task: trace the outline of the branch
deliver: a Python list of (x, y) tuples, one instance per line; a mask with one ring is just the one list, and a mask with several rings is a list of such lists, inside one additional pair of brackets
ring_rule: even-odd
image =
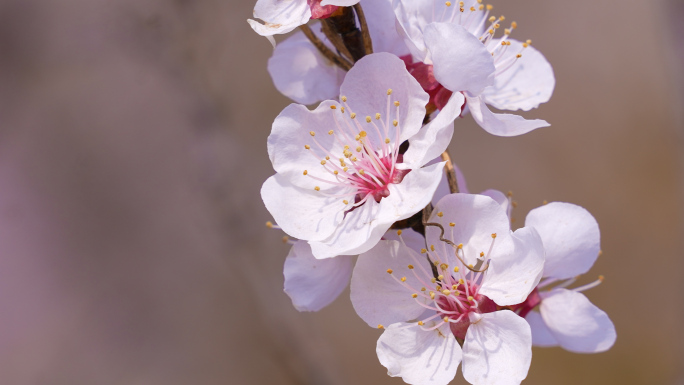
[(322, 55), (331, 61), (338, 66), (346, 71), (350, 70), (352, 66), (348, 61), (337, 55), (320, 40), (307, 25), (301, 25), (300, 28), (305, 35), (319, 51)]
[(441, 155), (442, 160), (446, 161), (445, 168), (448, 183), (449, 187), (451, 193), (458, 193), (459, 189), (455, 169), (448, 150), (447, 148)]
[(373, 53), (373, 46), (372, 41), (366, 20), (361, 4), (357, 3), (354, 7), (360, 24), (363, 40), (365, 50), (365, 54), (368, 55)]

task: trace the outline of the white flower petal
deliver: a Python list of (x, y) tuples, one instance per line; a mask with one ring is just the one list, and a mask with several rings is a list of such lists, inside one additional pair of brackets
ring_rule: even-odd
[(436, 79), (446, 88), (454, 92), (466, 91), (476, 95), (480, 94), (484, 88), (494, 84), (494, 77), (495, 67), (490, 53), (478, 39), (464, 28), (457, 24), (439, 23), (433, 23), (425, 26), (424, 37), (434, 65), (434, 74)]
[(392, 0), (361, 0), (360, 3), (362, 5), (365, 16), (368, 21), (368, 27), (372, 40), (374, 52), (387, 52), (392, 53), (399, 57), (410, 54), (410, 52), (403, 39), (397, 31), (395, 24), (396, 19), (392, 7)]
[(454, 120), (460, 115), (462, 106), (465, 101), (463, 94), (459, 92), (452, 95), (448, 102), (432, 121), (420, 129), (418, 133), (409, 139), (409, 148), (404, 155), (404, 163), (416, 166), (420, 166), (432, 159), (439, 156), (448, 146), (451, 140), (454, 129)]
[(258, 0), (254, 9), (254, 17), (263, 20), (264, 24), (249, 19), (248, 22), (255, 32), (263, 36), (270, 36), (276, 34), (283, 34), (291, 31), (299, 26), (307, 23), (311, 17), (311, 10), (306, 0), (291, 0), (287, 1), (277, 0)]
[(425, 248), (425, 239), (423, 235), (415, 231), (410, 228), (406, 228), (401, 230), (402, 232), (401, 236), (397, 235), (397, 230), (389, 230), (383, 237), (383, 239), (390, 240), (400, 241), (400, 237), (407, 246), (412, 250), (417, 252), (423, 248)]
[(528, 111), (549, 100), (555, 87), (555, 77), (551, 66), (542, 54), (530, 45), (523, 50), (522, 43), (513, 39), (507, 39), (511, 44), (498, 62), (505, 62), (522, 51), (522, 56), (508, 69), (496, 77), (494, 85), (485, 89), (482, 95), (486, 103), (503, 110), (521, 110)]
[(525, 320), (509, 310), (504, 310), (491, 313), (483, 314), (478, 322), (469, 326), (463, 348), (463, 374), (466, 380), (472, 384), (483, 385), (508, 385), (519, 384), (527, 375), (532, 358), (531, 343), (532, 339), (529, 325)]
[[(388, 107), (390, 107), (391, 117), (389, 128), (389, 137), (396, 146), (413, 136), (420, 130), (426, 112), (425, 107), (429, 100), (429, 96), (415, 79), (407, 70), (404, 62), (392, 54), (386, 53), (376, 53), (362, 57), (348, 73), (341, 87), (340, 94), (348, 98), (349, 108), (358, 115), (357, 120), (372, 139), (372, 144), (379, 145), (386, 138), (378, 138), (375, 129), (363, 119), (367, 116), (372, 116), (374, 122), (376, 113), (380, 113), (382, 122), (387, 120)], [(401, 133), (399, 141), (395, 140), (395, 127), (390, 123), (394, 119), (398, 120)], [(389, 105), (388, 99), (400, 102), (400, 106)], [(392, 96), (387, 95), (388, 88), (393, 90)], [(395, 114), (398, 108), (399, 114)]]
[[(273, 124), (271, 133), (268, 138), (267, 145), (269, 156), (275, 170), (278, 174), (289, 179), (290, 183), (306, 189), (313, 189), (317, 185), (324, 191), (336, 185), (317, 180), (311, 177), (321, 178), (333, 183), (337, 182), (336, 177), (322, 166), (321, 162), (328, 153), (333, 155), (331, 163), (343, 153), (343, 146), (335, 139), (335, 135), (329, 135), (328, 131), (335, 126), (335, 114), (340, 114), (339, 110), (331, 110), (330, 106), (339, 104), (333, 101), (324, 101), (313, 111), (308, 110), (304, 105), (292, 104), (285, 108), (276, 118)], [(307, 175), (304, 175), (303, 170), (307, 170)], [(313, 131), (316, 137), (310, 136)], [(308, 151), (304, 146), (309, 146)]]
[[(510, 241), (505, 240), (510, 237), (510, 225), (505, 212), (498, 203), (488, 197), (480, 195), (458, 193), (445, 196), (436, 205), (430, 218), (430, 222), (440, 223), (446, 231), (444, 237), (457, 244), (462, 243), (466, 263), (475, 265), (481, 252), (487, 252), (492, 244), (492, 234), (497, 233), (495, 254), (498, 250), (500, 245), (510, 247)], [(452, 247), (439, 240), (440, 229), (433, 226), (427, 226), (426, 233), (428, 244), (436, 247), (440, 255), (453, 255), (454, 251)], [(453, 228), (449, 223), (454, 223)], [(442, 216), (437, 215), (441, 212)]]
[(426, 61), (428, 53), (423, 37), (423, 30), (428, 23), (432, 22), (432, 11), (434, 4), (429, 1), (401, 0), (395, 0), (393, 3), (394, 12), (396, 17), (396, 29), (403, 38), (412, 55), (419, 61)]
[(522, 303), (537, 285), (541, 279), (544, 267), (544, 249), (542, 241), (539, 235), (533, 228), (526, 227), (516, 230), (511, 237), (502, 239), (502, 245), (498, 245), (499, 238), (498, 235), (491, 256), (490, 264), (479, 293), (485, 295), (501, 306), (507, 306)]
[(521, 135), (538, 128), (550, 126), (547, 122), (539, 119), (531, 120), (527, 120), (520, 116), (512, 114), (497, 114), (491, 112), (483, 100), (479, 97), (471, 97), (466, 94), (466, 101), (471, 114), (477, 123), (486, 131), (494, 135), (507, 137)]
[(261, 190), (261, 195), (267, 209), (284, 232), (293, 237), (306, 240), (321, 240), (330, 236), (343, 221), (345, 206), (340, 199), (327, 198), (313, 190), (308, 190), (292, 185), (286, 177), (276, 174), (265, 181)]
[(328, 305), (337, 298), (342, 291), (347, 287), (352, 273), (352, 257), (343, 255), (333, 258), (321, 260), (314, 257), (307, 242), (299, 240), (293, 245), (286, 259), (284, 266), (284, 291), (291, 299), (295, 308), (300, 311), (317, 311)]
[(571, 278), (588, 272), (598, 257), (600, 249), (600, 233), (598, 223), (586, 209), (570, 203), (553, 202), (532, 210), (528, 213), (524, 225), (534, 227), (540, 235), (544, 244), (546, 255), (546, 262), (544, 276), (562, 279)]
[[(406, 247), (397, 241), (381, 241), (375, 247), (359, 256), (351, 279), (351, 301), (356, 312), (364, 321), (372, 327), (380, 325), (387, 326), (397, 322), (403, 322), (412, 320), (421, 315), (426, 310), (412, 297), (412, 293), (419, 293), (422, 284), (408, 267), (413, 264), (415, 273), (422, 277), (425, 272), (430, 273), (431, 269), (425, 257)], [(415, 290), (405, 287), (396, 280), (406, 276), (406, 284), (414, 288)], [(392, 275), (388, 274), (387, 269), (392, 269)], [(431, 301), (417, 298), (424, 303)]]
[(345, 7), (348, 6), (352, 6), (360, 2), (358, 1), (360, 0), (322, 0), (321, 2), (321, 6), (332, 5), (341, 6)]
[(407, 384), (434, 385), (447, 385), (454, 377), (461, 359), (462, 353), (461, 348), (446, 325), (434, 330), (426, 332), (417, 327), (403, 328), (407, 324), (399, 323), (389, 327), (378, 340), (376, 351), (381, 364), (388, 369), (388, 374), (393, 377), (401, 377)]
[[(319, 259), (330, 258), (340, 255), (355, 255), (366, 251), (370, 249), (378, 242), (394, 221), (388, 218), (387, 210), (383, 210), (380, 204), (376, 203), (372, 198), (371, 199), (352, 211), (347, 212), (342, 222), (329, 237), (310, 242), (314, 256)], [(350, 201), (350, 207), (354, 203)]]
[[(268, 71), (278, 91), (298, 103), (311, 104), (322, 100), (336, 98), (339, 92), (339, 88), (344, 78), (346, 72), (328, 60), (319, 52), (302, 32), (297, 32), (290, 37), (278, 44), (268, 62)], [(327, 39), (323, 37), (318, 26), (312, 26), (312, 30), (329, 46)]]
[(564, 349), (578, 353), (594, 353), (606, 351), (612, 347), (616, 339), (616, 333), (614, 325), (606, 313), (594, 305), (581, 293), (564, 289), (554, 289), (547, 293), (542, 293), (542, 301), (540, 309), (543, 320), (554, 337)]
[(488, 189), (480, 193), (482, 195), (488, 196), (494, 200), (501, 205), (501, 206), (506, 212), (510, 219), (510, 202), (507, 196), (503, 192), (496, 190), (492, 189)]
[(530, 311), (525, 318), (529, 324), (531, 329), (532, 335), (532, 343), (534, 346), (545, 347), (551, 347), (558, 346), (558, 342), (553, 336), (543, 320), (540, 313), (536, 311)]
[(405, 176), (400, 184), (389, 184), (390, 195), (386, 198), (382, 199), (380, 203), (384, 210), (388, 211), (388, 216), (393, 222), (408, 218), (422, 209), (429, 204), (440, 181), (443, 173), (445, 162), (440, 162), (427, 166), (412, 170)]

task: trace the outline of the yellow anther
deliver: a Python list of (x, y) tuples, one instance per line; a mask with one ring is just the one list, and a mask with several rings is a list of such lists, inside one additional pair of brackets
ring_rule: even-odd
[(377, 328), (382, 330), (383, 328), (384, 330), (384, 326), (381, 324), (379, 324)]
[(420, 252), (424, 254), (425, 253), (427, 252), (427, 249), (423, 248), (422, 247)]
[(421, 291), (425, 292), (423, 291), (426, 291), (426, 289), (427, 288), (423, 287), (422, 286)]
[(333, 171), (334, 175), (338, 175), (339, 174), (337, 170), (335, 170)]
[(432, 279), (431, 277), (431, 282), (433, 283), (437, 283), (436, 282), (437, 279), (433, 277)]
[(461, 277), (458, 282), (459, 282), (459, 284), (463, 285), (464, 283), (464, 281)]
[(516, 57), (517, 58), (521, 58), (522, 55), (521, 54), (517, 54)]
[(393, 272), (393, 270), (392, 269), (388, 269), (386, 270), (388, 274), (392, 274)]
[(457, 246), (457, 249), (462, 249), (463, 248), (463, 244), (461, 243), (460, 242)]
[(362, 131), (358, 134), (362, 137), (366, 137), (367, 135), (366, 131)]
[(356, 141), (359, 141), (361, 137), (359, 136), (361, 135), (356, 135), (355, 138)]
[(347, 102), (347, 98), (346, 96), (342, 96), (341, 99), (342, 102)]
[(504, 21), (505, 20), (505, 16), (503, 15), (502, 14), (499, 18), (500, 21)]
[(468, 267), (471, 269), (475, 268), (474, 267), (474, 265), (472, 264), (468, 264)]
[(508, 41), (506, 42), (509, 47), (511, 45), (511, 41)]
[(423, 321), (418, 321), (417, 323), (419, 326), (423, 326), (424, 324), (424, 322)]
[(599, 257), (603, 254), (602, 250), (599, 250), (598, 255)]
[(315, 132), (314, 131), (310, 131), (310, 134), (312, 137), (315, 136)]
[(345, 145), (344, 148), (346, 150), (350, 148), (350, 146), (349, 145)]
[(463, 1), (459, 1), (459, 5), (460, 7), (464, 7), (465, 3)]
[(548, 204), (548, 201), (544, 200), (542, 204), (544, 205)]
[(489, 5), (486, 5), (486, 9), (489, 11), (490, 11), (494, 8), (493, 7), (491, 4), (487, 4)]
[(459, 289), (458, 288), (458, 285), (454, 284), (453, 286), (452, 284), (452, 289), (455, 290)]
[(458, 266), (455, 266), (453, 271), (455, 272), (459, 272), (459, 270), (460, 270)]
[(370, 118), (372, 117), (368, 116), (366, 118), (366, 122), (369, 123), (370, 123), (372, 119)]
[(349, 202), (346, 200), (341, 201), (343, 202), (343, 204), (347, 205)]
[(410, 268), (411, 270), (414, 269), (414, 266), (410, 264), (407, 266), (409, 270)]
[(335, 105), (331, 105), (330, 108), (334, 110), (337, 108)]
[(407, 278), (406, 277), (402, 277), (401, 280), (401, 282), (405, 282)]
[(513, 192), (510, 190), (509, 190), (506, 195), (508, 196), (506, 197), (511, 197), (513, 196)]
[(488, 20), (489, 22), (493, 22), (497, 19), (496, 18), (495, 16), (491, 16)]
[(344, 113), (345, 111), (345, 107), (341, 107), (341, 112)]
[(485, 253), (484, 252), (480, 252), (480, 257), (484, 257)]
[(267, 221), (266, 223), (266, 227), (271, 228), (273, 228), (273, 223), (271, 221)]
[(307, 175), (308, 173), (307, 169), (306, 171), (305, 169), (303, 172), (303, 175)]
[(468, 301), (471, 301), (471, 303), (474, 299), (474, 297), (470, 296), (468, 296)]
[(527, 48), (529, 45), (528, 44), (523, 42), (522, 44), (523, 48)]
[(434, 253), (435, 249), (434, 245), (430, 245), (431, 252), (432, 250)]
[(321, 160), (320, 164), (323, 165), (325, 165), (327, 163), (326, 160)]
[(470, 10), (472, 12), (476, 11), (476, 9), (473, 5), (472, 7), (471, 5)]
[(439, 212), (438, 211), (437, 216), (441, 218), (442, 216), (443, 218), (443, 212)]
[(403, 231), (402, 230), (398, 230), (397, 233), (397, 235), (401, 236), (399, 235), (401, 235)]
[(344, 167), (343, 170), (345, 172), (349, 171), (348, 170), (348, 167)]
[(495, 31), (493, 30), (495, 29), (489, 29), (488, 32), (489, 34), (493, 35)]
[[(504, 29), (504, 33), (507, 35), (510, 35), (511, 33), (511, 29)], [(502, 40), (502, 45), (507, 45), (506, 43), (508, 42), (503, 42)]]
[(330, 157), (328, 156), (325, 157), (326, 160), (330, 160)]
[(449, 317), (447, 316), (446, 315), (443, 319), (444, 322), (449, 322)]
[(282, 242), (285, 243), (287, 243), (289, 241), (289, 237), (285, 236), (282, 237)]
[(497, 236), (497, 234), (496, 233), (492, 233), (491, 236), (494, 240)]
[(434, 300), (435, 296), (435, 293), (432, 291), (429, 292), (430, 298)]
[(511, 28), (514, 29), (518, 28), (517, 27), (517, 22), (513, 21), (511, 24)]
[(413, 297), (414, 299), (418, 297), (418, 294), (417, 293), (413, 293), (412, 295), (412, 299)]
[(444, 3), (446, 4), (445, 5), (448, 7), (449, 7), (453, 4), (449, 1), (448, 1)]
[(598, 280), (602, 282), (604, 281), (605, 277), (603, 275), (599, 275)]
[(365, 171), (363, 169), (359, 169), (359, 171), (358, 171), (360, 175), (365, 175)]
[(330, 135), (331, 135), (335, 132), (333, 130), (329, 130), (328, 133)]
[(446, 264), (444, 263), (443, 262), (440, 266), (441, 269), (445, 271), (450, 267)]
[(308, 149), (306, 150), (310, 149), (310, 144), (309, 146), (308, 144), (304, 146), (306, 148), (304, 149)]
[(314, 189), (316, 191), (320, 191), (320, 187), (319, 186), (315, 186)]
[(451, 222), (449, 224), (450, 227), (455, 227), (455, 223)]
[[(502, 46), (506, 46), (506, 44), (507, 46), (506, 41), (502, 41), (501, 44)], [(508, 34), (507, 32), (506, 34)]]
[(391, 95), (393, 91), (392, 89), (388, 89), (387, 91), (387, 95)]
[(400, 102), (399, 101), (395, 101), (394, 104), (396, 107), (400, 106)]
[(479, 5), (478, 9), (480, 10), (484, 10), (485, 6), (481, 4), (482, 5)]
[(398, 122), (397, 120), (393, 120), (392, 124), (393, 124), (394, 127), (397, 127), (398, 126)]
[(529, 38), (528, 41), (527, 39), (525, 43), (528, 45), (531, 45), (532, 43), (532, 42)]
[(439, 261), (434, 261), (433, 263), (436, 268), (439, 264)]
[(444, 276), (442, 275), (440, 275), (436, 278), (441, 281), (442, 280), (444, 279)]
[(447, 295), (447, 296), (451, 294), (451, 291), (446, 289), (442, 291), (442, 294)]
[(381, 114), (380, 113), (376, 113), (375, 115), (375, 119), (378, 120), (381, 118)]
[(360, 146), (356, 147), (356, 152), (361, 152), (362, 148), (363, 147)]
[(351, 113), (350, 115), (351, 119), (355, 119), (356, 117), (356, 113)]
[(386, 138), (385, 141), (386, 144), (389, 144), (390, 143), (390, 139), (388, 138)]

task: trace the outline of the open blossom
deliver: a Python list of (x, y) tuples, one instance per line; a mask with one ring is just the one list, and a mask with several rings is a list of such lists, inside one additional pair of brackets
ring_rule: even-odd
[[(614, 344), (616, 337), (615, 327), (607, 314), (590, 302), (582, 292), (599, 285), (603, 278), (589, 284), (571, 289), (567, 289), (579, 275), (586, 273), (591, 267), (600, 253), (600, 236), (598, 224), (591, 214), (580, 206), (567, 203), (554, 202), (533, 210), (527, 216), (525, 225), (535, 228), (541, 236), (547, 256), (543, 276), (545, 278), (524, 303), (514, 308), (519, 315), (526, 318), (532, 328), (534, 344), (540, 346), (560, 346), (567, 350), (580, 353), (595, 353), (607, 350)], [(554, 284), (558, 284), (550, 290), (546, 288)], [(531, 310), (539, 305), (539, 312)]]
[(359, 316), (371, 326), (386, 329), (378, 341), (377, 348), (378, 357), (391, 376), (398, 376), (410, 384), (446, 384), (452, 380), (462, 360), (464, 378), (474, 384), (519, 384), (526, 376), (531, 360), (531, 331), (525, 320), (509, 310), (498, 310), (498, 306), (509, 306), (522, 302), (538, 283), (543, 269), (544, 257), (541, 240), (535, 229), (525, 228), (511, 232), (506, 212), (491, 198), (479, 195), (452, 194), (439, 201), (430, 219), (446, 230), (442, 238), (439, 227), (427, 226), (426, 245), (420, 251), (414, 250), (402, 241), (383, 241), (370, 251), (360, 255), (352, 275), (351, 292), (352, 303)]
[[(306, 36), (299, 31), (278, 44), (268, 62), (268, 71), (277, 89), (286, 96), (298, 103), (309, 104), (337, 97), (341, 83), (344, 79), (346, 72), (322, 55)], [(400, 56), (408, 54), (408, 50), (395, 28), (395, 17), (392, 9), (391, 0), (360, 0), (365, 16), (369, 22), (368, 27), (372, 39), (374, 52), (388, 52)], [(312, 30), (329, 48), (334, 49), (324, 34), (320, 32), (320, 27), (312, 26)]]
[(413, 57), (404, 58), (411, 71), (431, 97), (430, 102), (434, 108), (443, 109), (447, 104), (458, 102), (453, 99), (465, 97), (466, 106), (478, 124), (488, 132), (500, 136), (513, 136), (523, 134), (537, 128), (548, 126), (544, 120), (527, 120), (518, 115), (493, 113), (487, 105), (506, 110), (529, 110), (549, 100), (555, 84), (552, 68), (541, 53), (530, 46), (530, 41), (522, 42), (512, 39), (510, 35), (517, 25), (514, 21), (509, 29), (505, 29), (500, 38), (495, 36), (505, 18), (490, 16), (492, 8), (471, 0), (451, 3), (440, 0), (396, 0), (394, 6), (398, 26)]
[(282, 34), (290, 32), (299, 26), (305, 24), (311, 19), (327, 18), (336, 11), (339, 6), (351, 6), (357, 4), (360, 0), (258, 0), (254, 9), (254, 17), (263, 20), (263, 24), (251, 19), (247, 20), (253, 30), (260, 35), (268, 37), (277, 34)]
[[(391, 54), (379, 53), (363, 57), (349, 72), (341, 88), (341, 102), (324, 101), (313, 112), (301, 105), (289, 105), (275, 120), (268, 141), (268, 152), (276, 173), (262, 185), (261, 196), (267, 208), (281, 228), (292, 237), (308, 241), (315, 257), (320, 258), (358, 254), (373, 247), (394, 222), (410, 217), (429, 203), (440, 180), (444, 162), (422, 167), (445, 150), (450, 138), (437, 136), (443, 127), (436, 120), (422, 128), (427, 95), (408, 73), (402, 61)], [(402, 155), (398, 149), (407, 140), (410, 149)]]

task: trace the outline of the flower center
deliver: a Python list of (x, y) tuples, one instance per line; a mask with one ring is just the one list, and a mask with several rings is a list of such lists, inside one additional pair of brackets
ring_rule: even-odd
[(312, 14), (311, 19), (323, 19), (329, 17), (334, 13), (341, 7), (332, 5), (321, 6), (321, 0), (306, 0), (309, 6)]
[[(431, 274), (425, 270), (413, 253), (409, 253), (420, 269), (408, 264), (408, 269), (413, 273), (413, 277), (404, 277), (398, 278), (393, 275), (393, 269), (386, 270), (400, 285), (414, 293), (410, 294), (420, 306), (436, 312), (431, 316), (406, 327), (420, 326), (425, 331), (434, 330), (448, 323), (453, 335), (460, 340), (464, 340), (468, 328), (471, 324), (469, 314), (474, 313), (481, 314), (497, 311), (497, 305), (489, 298), (479, 293), (479, 289), (484, 281), (484, 270), (477, 270), (463, 264), (463, 268), (456, 266), (452, 268), (446, 263), (446, 259), (438, 253), (432, 244), (429, 249), (422, 249), (420, 254), (425, 254), (435, 267)], [(463, 246), (459, 245), (454, 252), (458, 259), (462, 259)], [(485, 256), (483, 251), (481, 258), (484, 267), (489, 255)], [(426, 323), (439, 318), (436, 324), (428, 327)], [(398, 234), (403, 246), (407, 247), (401, 236), (402, 231), (398, 230)], [(493, 246), (496, 235), (492, 233)], [(422, 285), (420, 289), (416, 288)]]
[[(400, 102), (392, 100), (392, 89), (387, 91), (387, 111), (384, 119), (380, 113), (376, 113), (374, 117), (369, 116), (365, 117), (365, 125), (359, 122), (348, 104), (346, 97), (341, 96), (342, 106), (332, 105), (331, 109), (337, 126), (327, 132), (342, 148), (341, 153), (334, 154), (319, 143), (313, 130), (310, 134), (315, 146), (305, 145), (305, 149), (310, 151), (312, 155), (319, 159), (324, 172), (328, 178), (322, 178), (304, 170), (304, 175), (327, 184), (346, 188), (343, 193), (334, 195), (323, 192), (318, 185), (314, 189), (324, 195), (335, 198), (342, 198), (348, 212), (372, 199), (378, 202), (390, 195), (389, 184), (400, 184), (410, 169), (398, 169), (397, 164), (403, 163), (403, 156), (399, 153), (401, 132), (401, 127), (398, 120)], [(390, 121), (393, 111), (396, 119)], [(354, 202), (352, 207), (348, 207), (350, 200)]]

